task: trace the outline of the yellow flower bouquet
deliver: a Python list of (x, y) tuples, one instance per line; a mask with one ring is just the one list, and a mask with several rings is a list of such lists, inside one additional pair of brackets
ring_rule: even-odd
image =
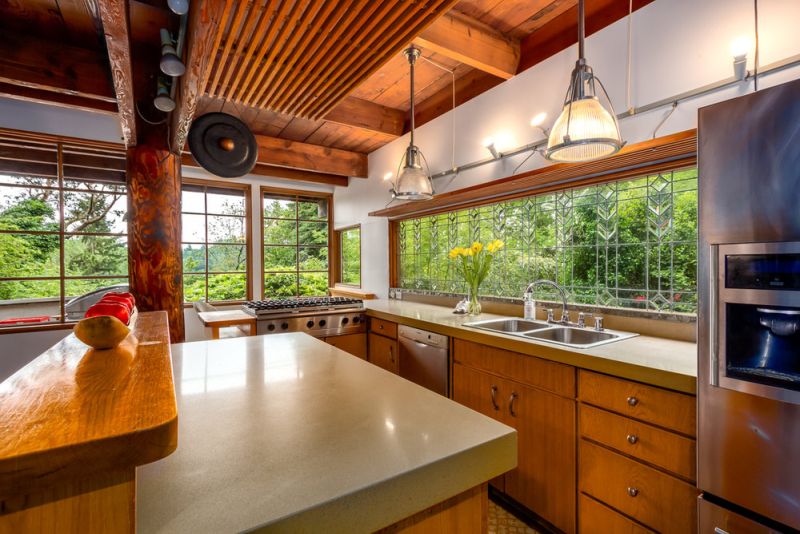
[(476, 241), (469, 247), (455, 247), (449, 253), (449, 258), (456, 261), (456, 269), (466, 282), (468, 289), (468, 295), (467, 310), (470, 315), (478, 315), (482, 311), (478, 298), (479, 287), (488, 275), (493, 260), (496, 254), (505, 246), (501, 240), (494, 240), (485, 245)]

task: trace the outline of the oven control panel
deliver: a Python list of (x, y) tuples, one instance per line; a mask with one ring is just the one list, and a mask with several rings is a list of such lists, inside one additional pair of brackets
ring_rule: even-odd
[(355, 312), (351, 313), (337, 313), (315, 314), (278, 318), (258, 319), (256, 329), (257, 335), (296, 332), (303, 332), (316, 337), (325, 337), (366, 332), (366, 316), (362, 313)]

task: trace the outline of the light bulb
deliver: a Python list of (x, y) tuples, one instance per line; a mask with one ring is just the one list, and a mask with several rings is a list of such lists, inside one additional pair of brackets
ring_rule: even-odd
[(547, 117), (547, 113), (543, 112), (540, 112), (531, 119), (530, 124), (533, 127), (538, 127), (542, 124), (543, 124)]
[(168, 0), (167, 2), (168, 6), (175, 14), (179, 15), (183, 15), (187, 13), (189, 9), (189, 0)]
[(392, 172), (388, 172), (383, 176), (383, 180), (386, 181), (392, 180), (393, 174)]
[(737, 60), (741, 60), (745, 58), (752, 47), (752, 42), (749, 36), (743, 35), (733, 39), (730, 44), (730, 54)]

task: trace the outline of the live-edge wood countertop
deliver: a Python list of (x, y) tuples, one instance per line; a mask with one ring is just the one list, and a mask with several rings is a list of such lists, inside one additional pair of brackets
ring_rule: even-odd
[(97, 351), (88, 347), (71, 334), (0, 384), (0, 497), (13, 497), (97, 472), (129, 468), (159, 459), (171, 453), (177, 445), (177, 410), (172, 373), (166, 312), (138, 313), (130, 335), (115, 349)]
[(639, 336), (587, 349), (576, 349), (536, 340), (521, 339), (520, 337), (463, 326), (465, 322), (504, 318), (499, 315), (483, 313), (476, 317), (453, 314), (451, 308), (409, 301), (380, 299), (365, 302), (367, 315), (419, 328), (454, 337), (546, 359), (686, 393), (696, 393), (697, 359), (697, 345), (689, 342), (646, 336)]

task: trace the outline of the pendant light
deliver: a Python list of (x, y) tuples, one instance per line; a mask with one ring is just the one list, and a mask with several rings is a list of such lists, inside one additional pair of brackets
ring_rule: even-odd
[(432, 198), (434, 191), (425, 157), (414, 143), (415, 114), (414, 95), (414, 65), (421, 52), (418, 48), (411, 46), (403, 52), (409, 62), (410, 70), (410, 143), (401, 159), (398, 169), (397, 177), (392, 190), (392, 197), (403, 200), (427, 200)]
[[(609, 156), (619, 151), (624, 144), (622, 140), (613, 107), (602, 83), (587, 64), (584, 55), (585, 27), (584, 0), (579, 0), (578, 4), (579, 54), (566, 95), (563, 110), (550, 131), (545, 157), (549, 160), (560, 162), (573, 162), (588, 161)], [(602, 104), (596, 87), (601, 88), (607, 108)]]

